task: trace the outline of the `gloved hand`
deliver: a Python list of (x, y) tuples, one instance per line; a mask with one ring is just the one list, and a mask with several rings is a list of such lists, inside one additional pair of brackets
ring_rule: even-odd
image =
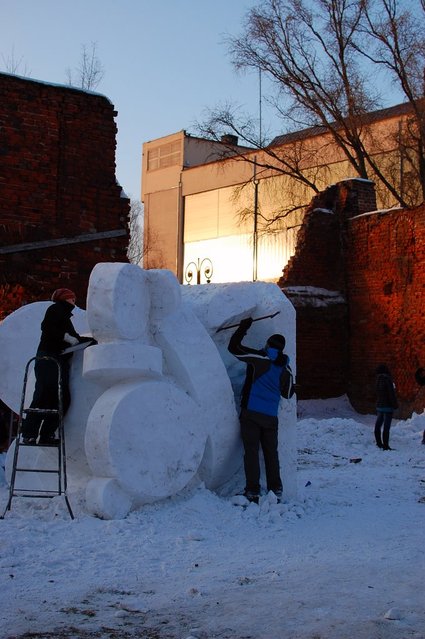
[(247, 317), (249, 318), (242, 319), (239, 324), (239, 328), (247, 332), (251, 326), (253, 322), (253, 320), (251, 317)]

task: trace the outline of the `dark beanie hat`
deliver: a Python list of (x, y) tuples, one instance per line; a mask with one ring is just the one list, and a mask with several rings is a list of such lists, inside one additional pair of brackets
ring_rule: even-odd
[(376, 371), (375, 371), (377, 375), (382, 374), (390, 374), (390, 372), (388, 366), (384, 364), (380, 364), (376, 369)]
[(76, 298), (76, 297), (75, 293), (71, 290), (66, 288), (59, 288), (54, 291), (51, 297), (51, 301), (55, 302), (62, 301), (66, 301), (72, 298)]
[(285, 347), (286, 341), (283, 335), (279, 334), (275, 334), (268, 338), (267, 343), (271, 348), (274, 348), (282, 351)]

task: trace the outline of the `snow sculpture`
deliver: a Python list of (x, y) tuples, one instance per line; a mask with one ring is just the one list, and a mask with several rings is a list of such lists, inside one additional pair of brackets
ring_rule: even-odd
[[(84, 489), (88, 511), (105, 518), (123, 518), (132, 508), (176, 494), (189, 484), (204, 482), (208, 488), (216, 489), (231, 478), (242, 463), (238, 416), (238, 395), (245, 368), (226, 351), (232, 330), (216, 331), (222, 326), (238, 323), (243, 317), (278, 313), (272, 318), (253, 324), (247, 342), (260, 348), (270, 334), (280, 332), (286, 335), (288, 353), (294, 368), (295, 358), (295, 310), (276, 285), (258, 282), (182, 287), (170, 271), (159, 270), (146, 271), (131, 264), (101, 263), (94, 268), (90, 277), (86, 312), (75, 308), (73, 320), (78, 332), (94, 336), (99, 343), (73, 355), (71, 371), (71, 407), (65, 419), (69, 487)], [(23, 368), (34, 353), (39, 337), (39, 325), (49, 303), (40, 302), (23, 307), (9, 316), (0, 327), (0, 362), (6, 374), (0, 380), (0, 396), (15, 412), (19, 411)], [(295, 400), (281, 402), (280, 429), (280, 456), (286, 498), (295, 498), (296, 492)], [(47, 449), (28, 449), (38, 461), (56, 453)], [(13, 445), (7, 455), (6, 472), (10, 478)]]
[[(158, 347), (146, 344), (149, 338), (150, 287), (147, 272), (134, 265), (98, 264), (91, 274), (88, 298), (88, 320), (94, 336), (100, 342), (97, 347), (88, 349), (84, 359), (83, 376), (96, 381), (107, 388), (96, 402), (88, 418), (85, 439), (85, 451), (89, 465), (95, 477), (96, 491), (90, 481), (87, 493), (88, 508), (100, 514), (113, 516), (115, 501), (122, 502), (125, 495), (130, 495), (135, 504), (150, 502), (172, 495), (182, 489), (196, 473), (204, 452), (206, 437), (200, 405), (162, 373), (162, 352)], [(175, 278), (170, 288), (167, 278), (163, 286), (159, 283), (162, 294), (168, 297), (168, 306), (153, 307), (153, 312), (161, 319), (166, 312), (173, 318), (171, 329), (177, 341), (181, 322), (179, 316), (179, 286)], [(176, 357), (178, 366), (182, 358)], [(115, 497), (112, 504), (111, 489)]]

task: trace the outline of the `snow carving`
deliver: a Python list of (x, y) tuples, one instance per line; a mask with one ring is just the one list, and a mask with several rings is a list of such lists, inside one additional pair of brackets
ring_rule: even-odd
[[(73, 355), (71, 370), (71, 407), (65, 418), (69, 488), (84, 489), (87, 509), (99, 517), (111, 519), (124, 517), (132, 509), (179, 493), (185, 487), (202, 483), (213, 490), (225, 484), (240, 469), (242, 458), (238, 414), (239, 393), (245, 367), (228, 353), (226, 346), (233, 330), (216, 331), (249, 315), (254, 317), (276, 314), (273, 318), (254, 323), (249, 334), (249, 344), (259, 349), (271, 333), (285, 333), (288, 353), (295, 369), (295, 310), (276, 285), (259, 282), (193, 286), (181, 286), (171, 272), (164, 270), (145, 270), (130, 264), (100, 263), (93, 269), (88, 286), (87, 312), (75, 308), (73, 322), (78, 332), (93, 335), (99, 343)], [(0, 325), (0, 363), (5, 374), (0, 380), (0, 396), (15, 412), (19, 412), (23, 371), (26, 363), (34, 354), (39, 338), (40, 324), (49, 303), (39, 302), (24, 307), (13, 313)], [(281, 402), (279, 445), (285, 497), (296, 498), (295, 399)], [(40, 458), (49, 459), (55, 452), (48, 449), (27, 449), (28, 464), (40, 465)], [(6, 474), (10, 479), (13, 445), (6, 459)], [(39, 474), (33, 481), (42, 486), (44, 480)], [(28, 392), (32, 394), (33, 382), (28, 385)]]

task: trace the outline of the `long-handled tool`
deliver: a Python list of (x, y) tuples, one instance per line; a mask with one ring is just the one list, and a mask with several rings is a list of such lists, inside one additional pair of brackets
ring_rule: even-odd
[[(280, 313), (280, 311), (278, 311), (272, 314), (256, 318), (253, 319), (253, 322), (275, 317), (276, 315)], [(217, 329), (216, 332), (217, 333), (221, 331), (229, 329), (238, 327), (239, 323), (235, 324), (234, 324), (222, 327)]]

